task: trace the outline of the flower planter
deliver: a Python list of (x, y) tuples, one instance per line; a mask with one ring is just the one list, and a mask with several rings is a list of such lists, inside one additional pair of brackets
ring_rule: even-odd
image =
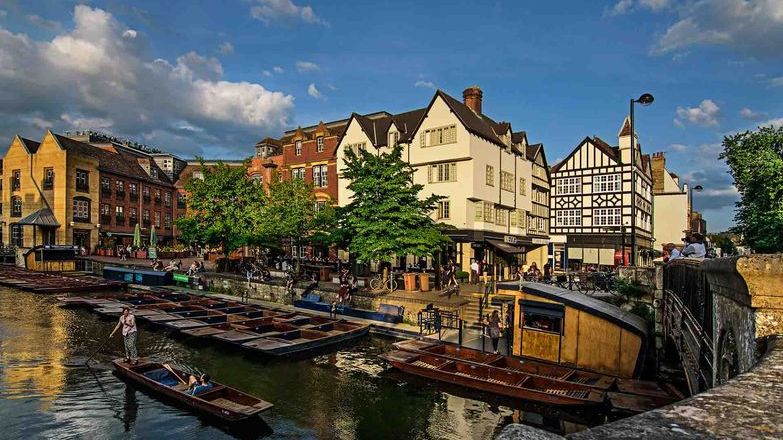
[(146, 259), (147, 257), (147, 252), (145, 251), (138, 250), (134, 252), (134, 258), (139, 259)]

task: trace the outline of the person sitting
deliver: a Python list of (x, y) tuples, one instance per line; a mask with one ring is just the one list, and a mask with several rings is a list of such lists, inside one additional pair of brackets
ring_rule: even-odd
[(155, 271), (162, 271), (164, 268), (164, 266), (162, 262), (157, 259), (154, 259), (151, 264), (152, 270)]
[(197, 273), (198, 263), (196, 260), (194, 260), (189, 267), (187, 273), (188, 276), (192, 276), (196, 274)]
[(213, 384), (211, 383), (209, 375), (203, 374), (198, 378), (193, 375), (189, 375), (188, 387), (189, 389), (187, 393), (193, 396), (200, 394), (209, 390), (213, 387)]
[(169, 272), (171, 272), (175, 270), (178, 270), (179, 266), (176, 261), (177, 260), (170, 260), (170, 262), (164, 269), (164, 271)]
[(549, 281), (551, 280), (552, 276), (552, 267), (550, 263), (546, 263), (544, 266), (543, 276), (544, 280)]
[(536, 281), (541, 276), (541, 272), (537, 266), (536, 262), (532, 262), (529, 268), (528, 267), (527, 275), (530, 279)]
[(689, 235), (685, 238), (686, 245), (687, 244), (681, 253), (682, 257), (695, 258), (705, 258), (706, 254), (706, 249), (704, 243), (704, 238), (702, 234), (698, 233), (694, 233)]

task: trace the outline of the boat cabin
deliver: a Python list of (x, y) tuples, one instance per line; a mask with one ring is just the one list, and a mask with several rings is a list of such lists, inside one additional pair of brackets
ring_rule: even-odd
[(648, 325), (642, 318), (611, 304), (578, 292), (538, 283), (526, 283), (521, 291), (516, 282), (498, 284), (498, 294), (513, 296), (515, 300), (512, 306), (507, 308), (514, 315), (513, 355), (534, 358), (623, 378), (637, 377), (641, 372), (648, 335)]

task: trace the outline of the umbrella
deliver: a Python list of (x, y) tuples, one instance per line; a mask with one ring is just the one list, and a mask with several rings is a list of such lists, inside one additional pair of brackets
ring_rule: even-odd
[(150, 245), (151, 247), (155, 247), (157, 243), (157, 238), (155, 230), (155, 225), (152, 225), (150, 232)]
[(135, 226), (133, 240), (133, 247), (139, 250), (142, 246), (141, 233), (141, 229), (139, 224), (137, 223)]

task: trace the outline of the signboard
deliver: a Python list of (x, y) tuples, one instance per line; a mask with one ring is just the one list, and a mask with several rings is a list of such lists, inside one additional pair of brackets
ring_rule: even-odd
[(484, 247), (484, 243), (476, 242), (472, 242), (471, 244), (471, 248), (476, 249), (483, 249)]
[(173, 276), (173, 280), (176, 282), (181, 282), (188, 283), (189, 281), (189, 277), (185, 274), (178, 273), (174, 273)]
[(548, 239), (540, 238), (532, 238), (532, 242), (533, 244), (537, 244), (544, 245), (549, 243), (549, 241)]
[(510, 244), (514, 244), (514, 245), (518, 243), (518, 238), (515, 236), (510, 236), (506, 235), (505, 237), (504, 235), (504, 242)]
[(156, 247), (149, 247), (147, 252), (148, 258), (152, 260), (157, 259), (157, 251)]

